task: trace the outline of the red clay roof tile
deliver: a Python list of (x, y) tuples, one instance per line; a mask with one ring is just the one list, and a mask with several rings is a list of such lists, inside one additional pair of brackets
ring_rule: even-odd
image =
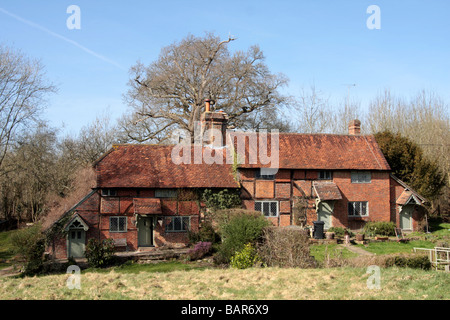
[[(229, 164), (207, 164), (203, 162), (200, 164), (177, 164), (172, 161), (171, 154), (174, 146), (160, 145), (117, 145), (98, 161), (96, 162), (95, 166), (97, 173), (97, 188), (169, 188), (238, 188), (239, 186), (232, 173), (232, 166)], [(204, 153), (206, 148), (202, 148)], [(221, 149), (215, 151), (221, 152)]]
[[(279, 168), (284, 169), (305, 169), (328, 170), (390, 170), (390, 168), (373, 136), (353, 135), (313, 134), (279, 133)], [(258, 163), (254, 164), (250, 163), (250, 152), (257, 156), (259, 151), (258, 147), (259, 143), (253, 143), (249, 146), (249, 136), (259, 135), (256, 133), (236, 133), (231, 134), (232, 138), (242, 135), (247, 136), (244, 153), (240, 152), (237, 145), (237, 139), (234, 139), (234, 144), (236, 151), (239, 155), (239, 159), (244, 162), (240, 167), (249, 168), (270, 167), (270, 163), (262, 166), (258, 155)], [(270, 158), (271, 152), (271, 143), (270, 134), (268, 134), (267, 143), (267, 153)]]

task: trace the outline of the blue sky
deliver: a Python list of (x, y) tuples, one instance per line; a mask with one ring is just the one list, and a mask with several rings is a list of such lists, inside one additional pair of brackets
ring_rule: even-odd
[[(46, 1), (0, 0), (0, 42), (18, 48), (31, 57), (40, 59), (45, 66), (48, 78), (58, 86), (59, 92), (51, 97), (44, 116), (54, 126), (66, 125), (62, 132), (76, 134), (79, 129), (107, 110), (115, 120), (128, 109), (121, 96), (127, 91), (128, 70), (138, 59), (147, 64), (158, 58), (161, 48), (190, 34), (201, 35), (206, 31), (214, 32), (224, 39), (230, 34), (238, 38), (228, 46), (230, 50), (246, 49), (257, 43), (265, 54), (270, 71), (284, 73), (291, 81), (285, 92), (294, 95), (299, 94), (301, 87), (309, 87), (312, 83), (336, 101), (347, 96), (347, 84), (357, 84), (350, 89), (351, 98), (361, 101), (363, 107), (382, 90), (389, 88), (399, 96), (410, 97), (422, 89), (432, 90), (448, 101), (450, 100), (450, 0), (420, 1), (371, 1), (359, 0), (337, 1), (251, 1), (247, 0), (233, 1), (173, 1), (112, 1), (50, 0)], [(81, 30), (69, 30), (65, 22), (70, 15), (65, 12), (71, 4), (81, 7)], [(381, 11), (381, 30), (367, 29), (366, 22), (370, 15), (366, 11), (369, 5), (378, 5)]]

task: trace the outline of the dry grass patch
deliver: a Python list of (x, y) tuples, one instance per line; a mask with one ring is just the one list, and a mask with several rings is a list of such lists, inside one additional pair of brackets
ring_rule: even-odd
[(26, 278), (0, 278), (0, 296), (4, 299), (161, 299), (247, 299), (251, 300), (274, 299), (399, 299), (449, 299), (448, 288), (450, 284), (449, 275), (441, 272), (393, 268), (381, 269), (381, 290), (369, 290), (367, 286), (368, 275), (365, 268), (303, 269), (253, 268), (244, 270), (234, 269), (212, 269), (155, 273), (141, 272), (137, 274), (123, 274), (112, 271), (108, 273), (82, 272), (81, 290), (71, 290), (66, 287), (67, 275), (60, 275)]

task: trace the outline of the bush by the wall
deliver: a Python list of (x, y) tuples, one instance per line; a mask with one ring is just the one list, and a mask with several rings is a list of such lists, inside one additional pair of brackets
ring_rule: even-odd
[(252, 267), (256, 264), (261, 262), (256, 250), (251, 243), (247, 243), (241, 251), (237, 252), (231, 257), (230, 262), (231, 267), (239, 269), (244, 269)]
[(336, 237), (343, 238), (345, 235), (345, 231), (346, 233), (346, 230), (350, 237), (353, 237), (354, 235), (354, 233), (350, 230), (343, 227), (332, 227), (328, 229), (327, 232), (334, 232)]
[(207, 208), (214, 212), (218, 210), (225, 210), (230, 208), (237, 207), (241, 204), (241, 199), (239, 193), (239, 191), (235, 190), (230, 190), (226, 189), (219, 191), (214, 191), (210, 189), (205, 189), (202, 195), (202, 200), (204, 201)]
[(316, 260), (310, 255), (309, 244), (309, 239), (307, 231), (289, 228), (279, 228), (269, 227), (264, 229), (263, 239), (258, 248), (258, 254), (265, 265), (276, 267), (287, 267), (310, 268), (316, 266)]
[(86, 256), (88, 263), (91, 267), (99, 268), (109, 266), (113, 261), (115, 248), (113, 239), (105, 239), (102, 241), (98, 241), (97, 239), (91, 238), (86, 246), (85, 256)]
[(394, 236), (395, 234), (395, 230), (396, 226), (393, 222), (373, 221), (372, 222), (368, 222), (365, 224), (363, 229), (365, 234), (371, 236), (375, 235), (386, 236)]
[(220, 242), (221, 240), (220, 236), (213, 227), (211, 222), (207, 221), (201, 224), (198, 232), (194, 232), (190, 231), (188, 232), (188, 236), (190, 244), (195, 244), (199, 242), (210, 242), (213, 244)]
[(246, 244), (250, 243), (254, 244), (260, 239), (264, 228), (269, 226), (270, 222), (263, 216), (260, 213), (256, 215), (251, 211), (243, 210), (239, 210), (239, 214), (235, 211), (231, 212), (232, 216), (220, 224), (220, 231), (222, 239), (222, 243), (219, 248), (215, 258), (215, 261), (219, 263), (228, 263), (233, 255), (237, 252), (242, 250)]
[(396, 266), (399, 267), (405, 267), (417, 269), (430, 270), (431, 268), (431, 263), (426, 255), (416, 255), (412, 256), (395, 256), (387, 258), (385, 262), (385, 266), (388, 267)]

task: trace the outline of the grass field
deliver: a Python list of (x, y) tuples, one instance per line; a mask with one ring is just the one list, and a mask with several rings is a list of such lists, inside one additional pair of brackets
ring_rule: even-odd
[(366, 245), (356, 245), (361, 248), (367, 251), (374, 253), (378, 255), (384, 254), (401, 253), (409, 253), (413, 252), (413, 247), (424, 248), (434, 248), (435, 244), (429, 241), (419, 240), (414, 241), (410, 241), (405, 243), (389, 241), (390, 242), (371, 242)]
[(0, 232), (0, 270), (11, 265), (11, 263), (5, 261), (12, 259), (14, 255), (10, 239), (12, 234), (17, 231), (8, 231), (4, 232)]
[(320, 262), (324, 261), (327, 256), (330, 258), (344, 258), (342, 259), (350, 258), (358, 256), (358, 255), (339, 245), (335, 244), (326, 244), (328, 245), (322, 244), (316, 244), (310, 246), (310, 253), (316, 260)]
[[(450, 299), (450, 275), (442, 272), (434, 272), (404, 268), (392, 268), (380, 269), (381, 289), (368, 289), (367, 283), (371, 275), (363, 268), (303, 269), (254, 268), (244, 270), (232, 269), (200, 269), (185, 271), (159, 272), (154, 266), (129, 266), (121, 270), (110, 270), (106, 272), (81, 272), (81, 289), (70, 289), (65, 285), (69, 275), (64, 274), (38, 277), (14, 278), (0, 278), (0, 295), (2, 299), (149, 299), (244, 299), (249, 300), (272, 299), (418, 299)], [(170, 269), (175, 266), (164, 266)]]

